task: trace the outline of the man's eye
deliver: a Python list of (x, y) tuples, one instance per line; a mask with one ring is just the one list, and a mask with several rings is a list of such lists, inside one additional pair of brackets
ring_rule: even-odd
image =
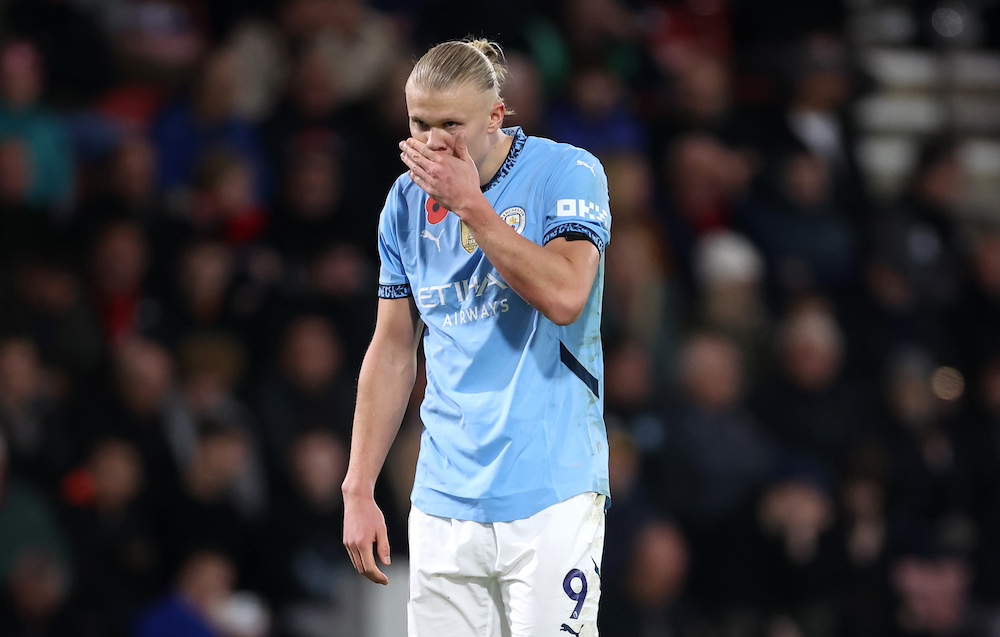
[(445, 125), (446, 128), (454, 128), (460, 125), (456, 122), (446, 122)]

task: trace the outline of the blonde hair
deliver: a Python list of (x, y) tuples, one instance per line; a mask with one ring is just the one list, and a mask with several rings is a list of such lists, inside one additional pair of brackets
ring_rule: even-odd
[(467, 84), (484, 92), (494, 91), (499, 101), (503, 102), (500, 92), (507, 75), (504, 55), (500, 45), (485, 39), (472, 39), (446, 42), (434, 46), (417, 61), (408, 80), (415, 87), (425, 90), (436, 91), (448, 90)]

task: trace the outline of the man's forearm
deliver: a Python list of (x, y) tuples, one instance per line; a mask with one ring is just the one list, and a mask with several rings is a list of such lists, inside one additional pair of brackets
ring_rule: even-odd
[(353, 426), (349, 467), (343, 486), (344, 495), (371, 495), (388, 453), (398, 432), (415, 379), (416, 369), (415, 352), (399, 352), (390, 354), (374, 344), (366, 353), (360, 374), (358, 394)]
[(593, 249), (594, 269), (587, 268), (583, 276), (582, 269), (562, 252), (545, 248), (517, 234), (494, 212), (485, 199), (459, 214), (469, 228), (481, 249), (506, 283), (525, 301), (555, 323), (566, 324), (573, 322), (583, 309), (592, 287), (598, 253)]

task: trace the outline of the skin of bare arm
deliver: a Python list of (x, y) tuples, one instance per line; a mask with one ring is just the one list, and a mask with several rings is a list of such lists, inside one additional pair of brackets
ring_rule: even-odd
[(411, 179), (429, 195), (465, 222), (479, 246), (507, 284), (523, 299), (556, 324), (567, 325), (576, 320), (582, 312), (596, 276), (600, 258), (598, 249), (588, 241), (569, 241), (559, 237), (542, 247), (521, 236), (504, 222), (491, 207), (481, 189), (502, 164), (512, 141), (501, 129), (505, 106), (466, 86), (444, 94), (430, 94), (407, 87), (407, 97), (411, 118), (411, 137), (400, 143), (401, 159), (408, 168)]
[(348, 471), (342, 487), (344, 499), (344, 544), (357, 571), (375, 583), (388, 584), (388, 578), (377, 566), (375, 554), (384, 565), (390, 564), (390, 549), (384, 517), (374, 498), (375, 483), (399, 429), (415, 379), (417, 366), (416, 355), (422, 329), (412, 298), (401, 299), (379, 299), (375, 333), (364, 358), (360, 373)]
[(466, 223), (480, 247), (506, 283), (524, 300), (557, 325), (567, 325), (577, 320), (583, 311), (595, 279), (600, 256), (596, 247), (588, 241), (568, 241), (563, 238), (554, 239), (544, 246), (540, 246), (519, 235), (499, 217), (484, 198), (482, 204), (466, 210), (455, 211)]

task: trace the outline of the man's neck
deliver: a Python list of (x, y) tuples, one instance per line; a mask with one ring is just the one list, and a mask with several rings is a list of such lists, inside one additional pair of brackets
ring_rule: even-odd
[(481, 186), (484, 186), (490, 182), (499, 170), (506, 160), (513, 142), (513, 138), (502, 131), (498, 130), (489, 150), (482, 164), (479, 168)]

